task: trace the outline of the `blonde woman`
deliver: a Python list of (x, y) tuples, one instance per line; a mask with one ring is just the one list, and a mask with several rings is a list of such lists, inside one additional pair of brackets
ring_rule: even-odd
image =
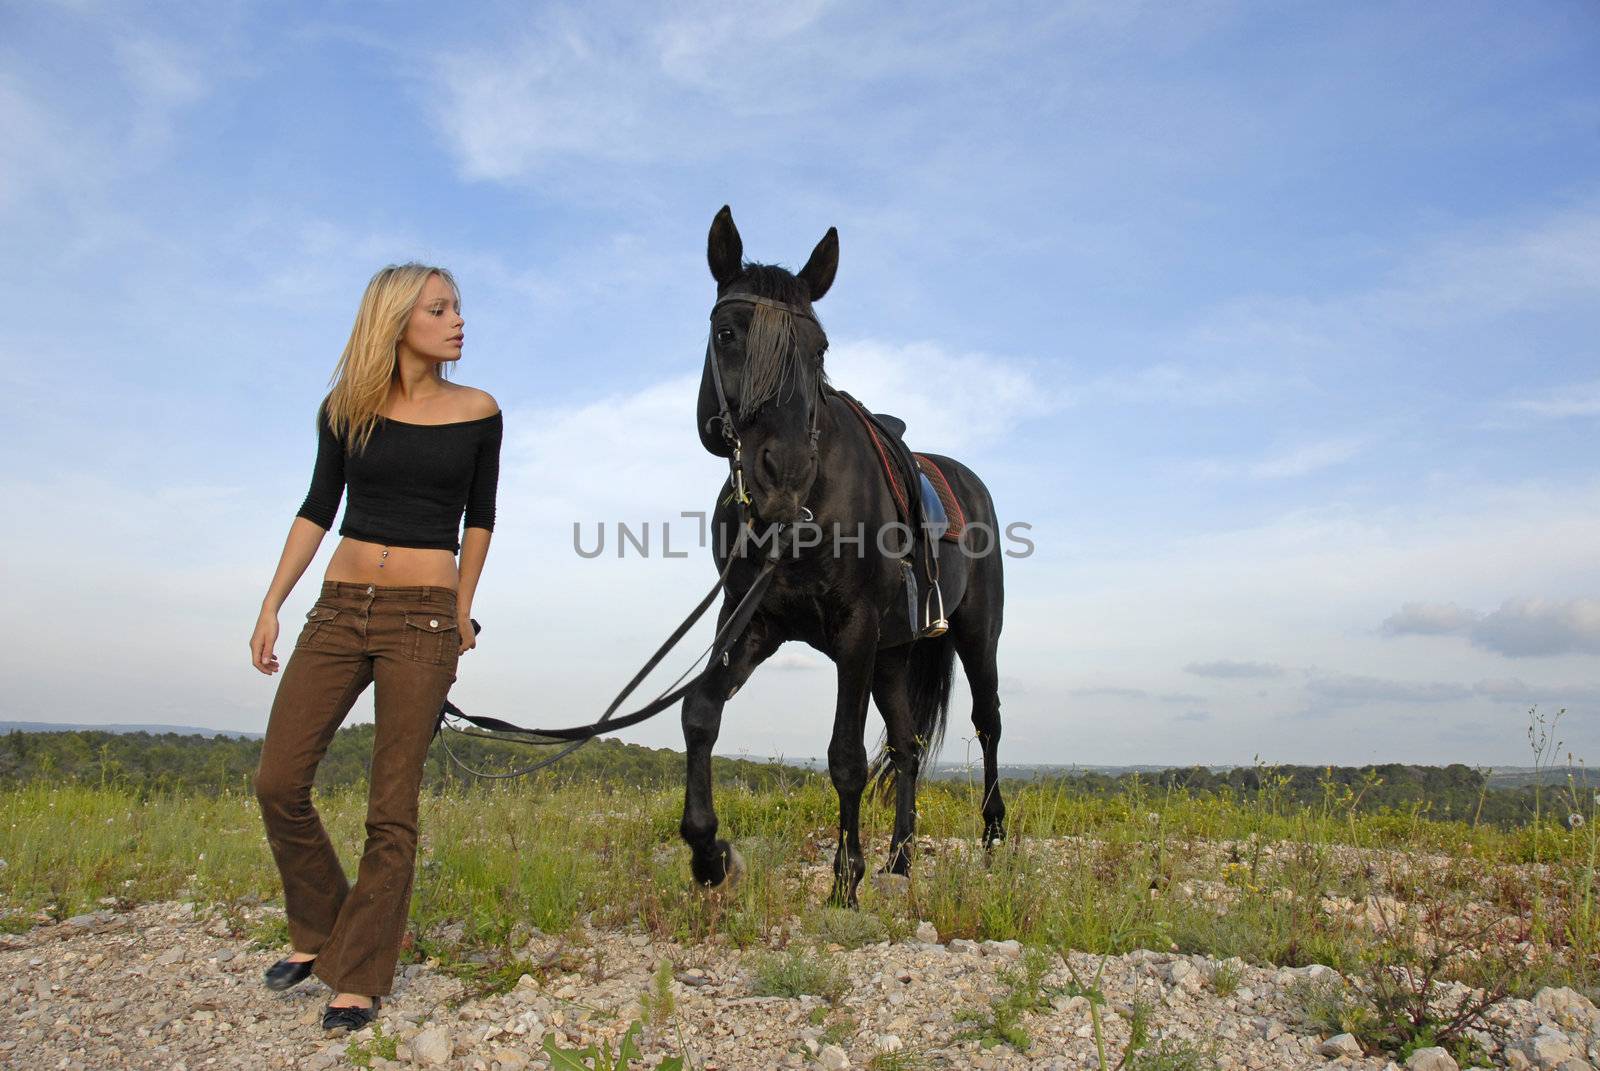
[[(463, 354), (464, 328), (458, 288), (447, 270), (413, 263), (379, 270), (367, 286), (330, 392), (317, 411), (318, 452), (309, 492), (292, 525), (250, 642), (253, 665), (265, 675), (277, 672), (278, 612), (332, 526), (345, 487), (349, 494), (338, 544), (278, 685), (254, 784), (281, 879), (293, 953), (266, 971), (267, 987), (284, 990), (314, 973), (335, 991), (322, 1020), (326, 1029), (357, 1029), (371, 1021), (391, 987), (408, 914), (416, 849), (418, 801), (425, 756), (461, 654), (476, 646), (470, 613), (493, 529), (503, 417), (489, 393), (447, 381), (443, 371)], [(375, 683), (375, 727), (364, 850), (353, 888), (310, 800), (315, 771), (341, 721), (369, 683)]]

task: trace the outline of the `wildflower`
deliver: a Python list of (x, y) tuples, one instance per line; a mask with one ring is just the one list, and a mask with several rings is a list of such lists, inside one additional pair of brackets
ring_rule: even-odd
[(1566, 823), (1568, 829), (1574, 831), (1583, 827), (1585, 823), (1585, 819), (1583, 815), (1579, 813), (1572, 813), (1567, 816)]

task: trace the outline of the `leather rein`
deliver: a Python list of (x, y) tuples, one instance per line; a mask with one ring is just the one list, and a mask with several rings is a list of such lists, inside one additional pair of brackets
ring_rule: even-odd
[[(640, 724), (681, 700), (715, 668), (719, 660), (726, 666), (729, 652), (751, 621), (786, 549), (783, 537), (794, 529), (780, 523), (780, 531), (748, 590), (702, 654), (665, 690), (640, 709), (618, 716), (615, 711), (704, 615), (726, 585), (735, 563), (743, 559), (744, 538), (752, 526), (742, 461), (742, 446), (723, 384), (715, 350), (715, 329), (708, 331), (707, 358), (720, 412), (707, 421), (708, 429), (714, 421), (733, 452), (730, 458), (730, 477), (739, 518), (738, 555), (731, 550), (715, 585), (611, 702), (597, 721), (574, 727), (554, 729), (528, 729), (494, 717), (468, 714), (447, 698), (434, 729), (450, 759), (464, 771), (485, 779), (506, 779), (525, 775), (552, 765), (601, 734)], [(506, 772), (485, 771), (469, 766), (450, 749), (444, 728), (464, 736), (537, 746), (565, 745), (557, 753), (534, 763)], [(766, 306), (819, 323), (810, 311), (779, 300), (737, 293), (720, 299), (711, 308), (710, 318), (725, 305), (743, 303)], [(811, 452), (817, 452), (821, 398), (813, 408), (809, 435)], [(703, 657), (707, 665), (687, 681), (683, 680)], [(463, 720), (482, 732), (473, 732), (447, 720)], [(811, 511), (802, 507), (802, 520), (811, 521)], [(512, 734), (513, 739), (491, 734)]]

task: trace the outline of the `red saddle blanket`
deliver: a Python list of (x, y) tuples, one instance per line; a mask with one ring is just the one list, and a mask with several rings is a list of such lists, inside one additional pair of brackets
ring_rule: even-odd
[[(933, 488), (943, 507), (947, 521), (946, 530), (940, 535), (943, 540), (954, 542), (959, 541), (966, 525), (964, 512), (946, 477), (934, 462), (924, 455), (912, 453), (915, 463)], [(910, 501), (901, 475), (890, 459), (890, 451), (884, 440), (885, 435), (856, 400), (840, 392), (861, 421), (874, 446), (894, 497), (904, 516), (910, 516)]]

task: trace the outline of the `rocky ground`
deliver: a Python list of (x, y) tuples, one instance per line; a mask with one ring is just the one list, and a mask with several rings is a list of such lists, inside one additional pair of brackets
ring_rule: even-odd
[[(1039, 1068), (1060, 1070), (1098, 1067), (1089, 1006), (1083, 998), (1058, 994), (1020, 1019), (1032, 1043), (1025, 1053), (962, 1036), (1009, 986), (1001, 972), (1017, 971), (1023, 952), (1015, 943), (942, 942), (926, 922), (910, 940), (835, 953), (849, 973), (850, 990), (832, 1005), (818, 997), (761, 997), (752, 994), (753, 954), (716, 946), (680, 947), (631, 932), (529, 937), (525, 953), (533, 969), (507, 991), (476, 997), (460, 980), (431, 965), (407, 965), (378, 1021), (382, 1031), (330, 1038), (319, 1026), (329, 991), (314, 979), (283, 994), (265, 990), (260, 974), (280, 953), (256, 949), (236, 934), (272, 914), (266, 907), (226, 916), (183, 903), (161, 903), (122, 912), (104, 911), (0, 939), (0, 1066), (11, 1068), (159, 1068), (169, 1071), (220, 1068), (426, 1067), (510, 1071), (551, 1066), (541, 1047), (547, 1034), (566, 1046), (618, 1041), (630, 1022), (643, 1018), (661, 961), (671, 962), (674, 1015), (642, 1037), (645, 1068), (683, 1049), (695, 1068)], [(1307, 1068), (1381, 1069), (1394, 1066), (1387, 1058), (1364, 1056), (1349, 1035), (1328, 1038), (1301, 1024), (1289, 989), (1302, 977), (1333, 974), (1329, 968), (1265, 969), (1229, 964), (1229, 986), (1215, 984), (1215, 960), (1138, 951), (1106, 961), (1102, 980), (1109, 1065), (1128, 1034), (1127, 1015), (1136, 998), (1152, 1005), (1151, 1041), (1214, 1047), (1214, 1065), (1226, 1071)], [(1482, 1036), (1495, 1067), (1581, 1071), (1600, 1061), (1600, 1013), (1571, 990), (1543, 990), (1534, 1001), (1508, 1001), (1497, 1010), (1505, 1041)], [(1457, 1066), (1442, 1050), (1423, 1050), (1405, 1066), (1423, 1071), (1446, 1071)], [(1046, 993), (1070, 981), (1059, 957), (1043, 979)], [(1099, 958), (1073, 953), (1071, 965), (1083, 979), (1093, 976)]]

